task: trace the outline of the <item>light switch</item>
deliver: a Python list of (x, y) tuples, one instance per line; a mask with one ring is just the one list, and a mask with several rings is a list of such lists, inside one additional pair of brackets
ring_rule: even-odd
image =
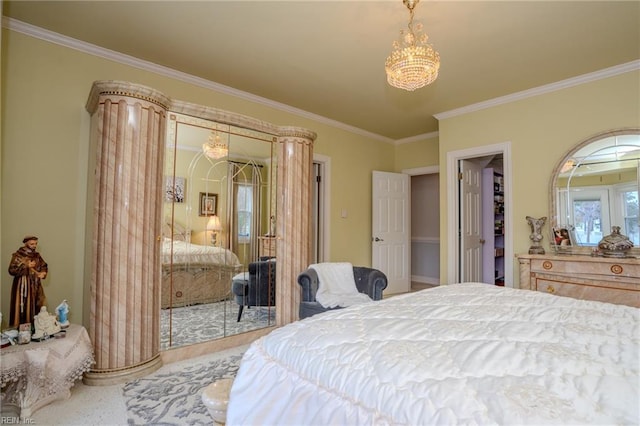
[(341, 213), (341, 217), (343, 218), (347, 218), (347, 211), (346, 209), (342, 209)]

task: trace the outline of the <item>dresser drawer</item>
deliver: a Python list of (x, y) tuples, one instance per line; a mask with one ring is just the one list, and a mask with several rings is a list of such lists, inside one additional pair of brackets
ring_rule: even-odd
[(594, 262), (592, 261), (583, 261), (577, 258), (574, 260), (564, 260), (549, 258), (545, 259), (531, 259), (531, 272), (555, 273), (581, 276), (586, 274), (593, 275), (600, 275), (604, 277), (622, 277), (631, 278), (640, 276), (640, 266), (637, 262), (633, 263), (628, 260), (622, 259), (618, 261), (611, 259), (607, 261)]
[(593, 300), (640, 307), (640, 259), (632, 258), (608, 258), (585, 256), (524, 254), (517, 256), (520, 264), (520, 288), (551, 293), (552, 294), (580, 299)]
[(572, 282), (566, 278), (560, 279), (553, 277), (535, 276), (535, 290), (545, 292), (556, 295), (570, 297), (578, 299), (591, 300), (631, 306), (640, 307), (640, 286), (631, 283), (602, 281), (589, 283), (585, 282)]

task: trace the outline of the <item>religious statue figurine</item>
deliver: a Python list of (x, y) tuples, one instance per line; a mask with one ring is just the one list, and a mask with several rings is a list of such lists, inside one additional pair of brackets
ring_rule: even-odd
[(29, 235), (23, 239), (24, 246), (19, 248), (12, 256), (8, 270), (9, 274), (14, 277), (11, 291), (10, 312), (10, 316), (8, 320), (8, 326), (13, 327), (21, 324), (34, 322), (34, 317), (46, 303), (46, 297), (43, 290), (41, 282), (47, 276), (48, 270), (47, 264), (37, 251), (38, 240), (37, 236)]
[(546, 221), (547, 217), (538, 218), (538, 219), (528, 216), (526, 218), (531, 228), (531, 234), (529, 238), (533, 243), (530, 247), (528, 251), (529, 254), (545, 254), (545, 249), (541, 246), (540, 241), (544, 238), (541, 232), (542, 228)]
[(276, 219), (274, 215), (273, 214), (270, 218), (270, 235), (268, 236), (276, 236)]
[(69, 311), (69, 307), (65, 298), (56, 309), (56, 312), (58, 316), (58, 322), (62, 329), (69, 327), (68, 315)]
[(34, 317), (34, 321), (35, 331), (31, 338), (36, 339), (41, 339), (39, 338), (50, 336), (56, 333), (60, 332), (61, 328), (57, 320), (55, 315), (49, 313), (46, 306), (42, 306), (39, 314)]

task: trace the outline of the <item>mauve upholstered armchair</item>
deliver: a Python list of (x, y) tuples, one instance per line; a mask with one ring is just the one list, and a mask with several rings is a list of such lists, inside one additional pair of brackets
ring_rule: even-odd
[[(299, 308), (299, 318), (302, 319), (333, 309), (340, 309), (340, 307), (332, 308), (324, 308), (315, 298), (318, 288), (319, 282), (318, 275), (314, 269), (310, 268), (298, 275), (298, 283), (302, 288), (301, 302)], [(384, 273), (376, 269), (365, 267), (354, 266), (353, 268), (355, 283), (358, 291), (367, 295), (373, 300), (381, 300), (383, 291), (387, 286), (387, 278)]]

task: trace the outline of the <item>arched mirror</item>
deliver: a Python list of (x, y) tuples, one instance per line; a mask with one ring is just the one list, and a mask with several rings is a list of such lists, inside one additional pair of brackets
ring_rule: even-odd
[(161, 245), (162, 269), (160, 329), (162, 350), (216, 339), (273, 325), (275, 321), (275, 253), (265, 248), (264, 241), (271, 241), (276, 210), (276, 167), (274, 135), (177, 113), (169, 113), (167, 124), (165, 163), (165, 189), (163, 241)]
[(579, 144), (565, 155), (557, 165), (551, 180), (550, 199), (551, 246), (559, 253), (582, 254), (594, 254), (601, 239), (611, 233), (614, 226), (619, 226), (622, 234), (626, 236), (634, 243), (634, 247), (630, 252), (630, 256), (640, 256), (639, 197), (640, 176), (638, 171), (640, 167), (640, 129), (625, 129), (599, 134)]

